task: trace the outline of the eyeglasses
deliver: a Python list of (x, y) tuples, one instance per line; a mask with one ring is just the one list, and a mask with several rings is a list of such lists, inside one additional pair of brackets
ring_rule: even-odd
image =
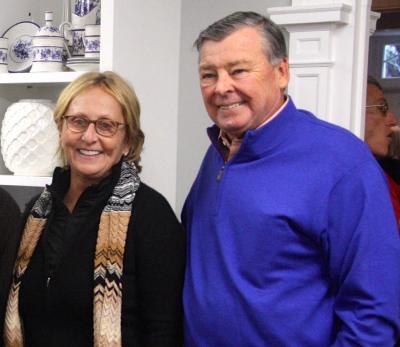
[(67, 127), (70, 131), (77, 133), (81, 133), (86, 131), (90, 124), (93, 123), (95, 127), (96, 134), (106, 137), (111, 137), (115, 135), (119, 128), (124, 127), (126, 124), (110, 120), (111, 119), (102, 118), (95, 120), (90, 120), (83, 116), (66, 115), (61, 118), (65, 119)]
[(381, 112), (385, 117), (389, 109), (389, 105), (388, 105), (387, 101), (383, 101), (385, 102), (381, 104), (371, 105), (367, 105), (366, 108), (376, 107), (379, 110), (377, 111)]

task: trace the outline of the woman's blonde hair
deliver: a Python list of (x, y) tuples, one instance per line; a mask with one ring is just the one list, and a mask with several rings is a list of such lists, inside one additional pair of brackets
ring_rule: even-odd
[[(112, 96), (117, 100), (121, 107), (124, 120), (126, 124), (126, 140), (129, 147), (129, 151), (125, 158), (134, 162), (139, 172), (142, 170), (139, 164), (144, 141), (144, 134), (140, 127), (140, 104), (133, 88), (122, 78), (117, 74), (110, 71), (105, 72), (89, 72), (82, 75), (73, 81), (65, 87), (58, 98), (54, 112), (54, 119), (61, 134), (63, 123), (63, 118), (72, 100), (76, 97), (90, 88), (95, 87), (99, 87), (104, 91)], [(60, 154), (65, 164), (65, 156), (60, 146)]]

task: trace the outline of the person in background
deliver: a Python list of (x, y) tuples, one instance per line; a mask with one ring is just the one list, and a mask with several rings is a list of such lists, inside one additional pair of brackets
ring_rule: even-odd
[(182, 220), (188, 239), (187, 264), (184, 288), (184, 332), (185, 346), (393, 346), (399, 334), (400, 316), (400, 243), (384, 176), (377, 162), (363, 142), (344, 129), (320, 120), (309, 112), (297, 109), (290, 97), (285, 94), (289, 79), (288, 61), (283, 33), (277, 25), (261, 15), (251, 12), (237, 12), (219, 20), (201, 32), (195, 43), (199, 53), (199, 80), (205, 108), (215, 124), (207, 130), (211, 142), (183, 208)]
[[(365, 120), (365, 129), (364, 140), (373, 154), (379, 162), (386, 174), (392, 203), (398, 224), (400, 227), (400, 190), (399, 183), (395, 181), (399, 174), (396, 172), (400, 167), (394, 158), (389, 157), (389, 151), (395, 135), (393, 130), (397, 124), (397, 120), (395, 114), (390, 111), (388, 103), (384, 95), (383, 89), (377, 80), (373, 76), (368, 76), (367, 81), (367, 94)], [(393, 171), (394, 166), (397, 168)]]
[[(392, 127), (393, 132), (391, 138), (391, 143), (390, 141), (388, 156), (383, 158), (379, 158), (379, 162), (381, 166), (384, 170), (387, 175), (398, 185), (400, 185), (400, 128), (397, 124), (396, 126)], [(396, 215), (397, 217), (397, 212)]]
[[(19, 232), (21, 212), (16, 202), (6, 190), (0, 187), (0, 266), (0, 290), (0, 307), (3, 308), (6, 303), (6, 299), (8, 292), (8, 284), (11, 279), (11, 273), (9, 270), (6, 276), (5, 269), (12, 268), (14, 261), (13, 256), (15, 245), (16, 245)], [(0, 310), (0, 322), (4, 322), (4, 310)]]
[(185, 242), (183, 230), (166, 199), (139, 179), (139, 164), (144, 138), (140, 125), (140, 106), (134, 91), (123, 79), (113, 72), (83, 74), (66, 87), (59, 97), (53, 116), (60, 132), (60, 151), (66, 162), (66, 167), (55, 169), (51, 186), (46, 187), (41, 195), (30, 204), (25, 213), (25, 226), (21, 237), (12, 280), (10, 284), (3, 335), (5, 346), (179, 346), (182, 342), (182, 290), (184, 270)]

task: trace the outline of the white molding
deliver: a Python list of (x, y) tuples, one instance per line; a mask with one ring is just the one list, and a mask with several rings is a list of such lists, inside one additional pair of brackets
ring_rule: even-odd
[(345, 24), (349, 23), (349, 17), (352, 7), (346, 4), (340, 4), (335, 3), (331, 4), (284, 7), (277, 7), (269, 8), (267, 11), (271, 19), (276, 23), (280, 25), (289, 25), (307, 23), (307, 24), (316, 23), (326, 23)]
[(371, 11), (370, 13), (369, 24), (369, 32), (371, 36), (376, 30), (376, 25), (377, 21), (381, 16), (382, 15), (378, 12)]
[[(325, 67), (308, 67), (294, 68), (291, 69), (291, 83), (288, 88), (289, 95), (296, 101), (297, 108), (305, 109), (317, 115), (327, 115), (326, 109), (329, 102), (327, 95), (328, 87), (328, 80), (329, 68)], [(330, 119), (326, 118), (324, 119), (330, 122)]]
[(364, 122), (363, 101), (365, 97), (365, 83), (367, 67), (368, 34), (371, 29), (371, 19), (377, 19), (376, 15), (370, 16), (371, 0), (298, 0), (292, 2), (293, 6), (273, 8), (267, 9), (267, 13), (272, 20), (286, 29), (289, 35), (289, 60), (292, 77), (288, 87), (289, 93), (298, 107), (309, 109), (319, 117), (348, 129), (358, 136), (363, 137)]
[(331, 67), (335, 64), (334, 63), (333, 61), (289, 61), (289, 64), (290, 68), (313, 67)]
[(330, 42), (331, 40), (330, 35), (331, 35), (329, 30), (320, 30), (316, 31), (290, 31), (290, 40), (289, 44), (290, 58), (295, 61), (300, 62), (312, 61), (325, 60), (325, 61), (329, 60), (331, 56), (330, 51)]

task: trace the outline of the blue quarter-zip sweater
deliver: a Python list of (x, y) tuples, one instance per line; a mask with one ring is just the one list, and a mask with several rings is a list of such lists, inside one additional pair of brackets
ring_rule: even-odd
[(296, 109), (291, 100), (277, 117), (259, 129), (246, 132), (239, 150), (229, 162), (224, 162), (218, 140), (219, 129), (215, 126), (208, 130), (212, 143), (205, 157), (182, 212), (182, 220), (188, 234), (188, 254), (184, 293), (185, 323), (185, 345), (202, 347), (247, 346), (392, 346), (399, 332), (400, 304), (400, 242), (385, 180), (380, 168), (367, 147), (348, 131), (320, 120), (308, 112)]

